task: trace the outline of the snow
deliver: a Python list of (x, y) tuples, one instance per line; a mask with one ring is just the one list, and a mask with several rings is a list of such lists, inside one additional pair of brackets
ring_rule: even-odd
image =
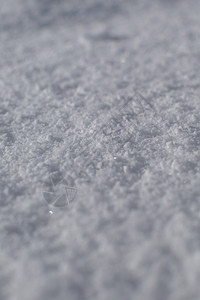
[[(199, 278), (200, 274), (200, 245), (199, 240), (200, 218), (200, 109), (199, 91), (200, 65), (199, 54), (200, 2), (196, 0), (155, 1), (117, 0), (26, 0), (1, 0), (0, 16), (0, 192), (0, 300), (67, 300), (82, 300), (87, 299), (108, 300), (195, 300), (200, 298)], [(76, 197), (59, 207), (52, 206), (43, 197), (44, 184), (50, 175), (58, 186), (63, 179), (77, 189)]]

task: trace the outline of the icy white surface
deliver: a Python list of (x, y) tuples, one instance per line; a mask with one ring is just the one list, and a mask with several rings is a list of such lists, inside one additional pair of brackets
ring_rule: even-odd
[[(90, 300), (200, 300), (200, 134), (200, 1), (162, 0), (151, 1), (117, 0), (0, 0), (0, 226), (0, 300)], [(50, 175), (58, 184), (63, 177), (72, 176), (77, 189), (76, 198), (67, 206), (60, 208), (53, 207), (44, 200), (43, 194), (44, 184)]]

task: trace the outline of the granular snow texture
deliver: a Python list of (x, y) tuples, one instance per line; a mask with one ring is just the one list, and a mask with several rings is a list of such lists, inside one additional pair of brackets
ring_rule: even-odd
[[(200, 300), (200, 43), (200, 1), (196, 0), (139, 0), (0, 0), (0, 7), (0, 243), (0, 300)], [(64, 196), (57, 207), (54, 197)], [(50, 200), (44, 193), (52, 192)], [(48, 185), (50, 179), (53, 185)]]

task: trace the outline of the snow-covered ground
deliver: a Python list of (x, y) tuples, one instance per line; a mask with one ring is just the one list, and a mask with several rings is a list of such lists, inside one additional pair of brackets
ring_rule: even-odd
[(140, 0), (0, 0), (0, 211), (0, 300), (169, 300), (200, 300), (200, 63), (200, 2), (196, 0)]

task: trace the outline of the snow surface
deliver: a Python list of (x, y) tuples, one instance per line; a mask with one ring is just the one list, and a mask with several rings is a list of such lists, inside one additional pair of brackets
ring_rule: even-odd
[[(0, 7), (0, 226), (0, 300), (130, 300), (200, 300), (200, 295), (200, 80), (200, 0), (170, 0), (141, 1), (127, 0), (0, 0)], [(63, 178), (70, 179), (77, 191), (76, 197), (65, 206), (55, 207), (44, 200), (44, 187), (50, 176), (58, 186)]]

